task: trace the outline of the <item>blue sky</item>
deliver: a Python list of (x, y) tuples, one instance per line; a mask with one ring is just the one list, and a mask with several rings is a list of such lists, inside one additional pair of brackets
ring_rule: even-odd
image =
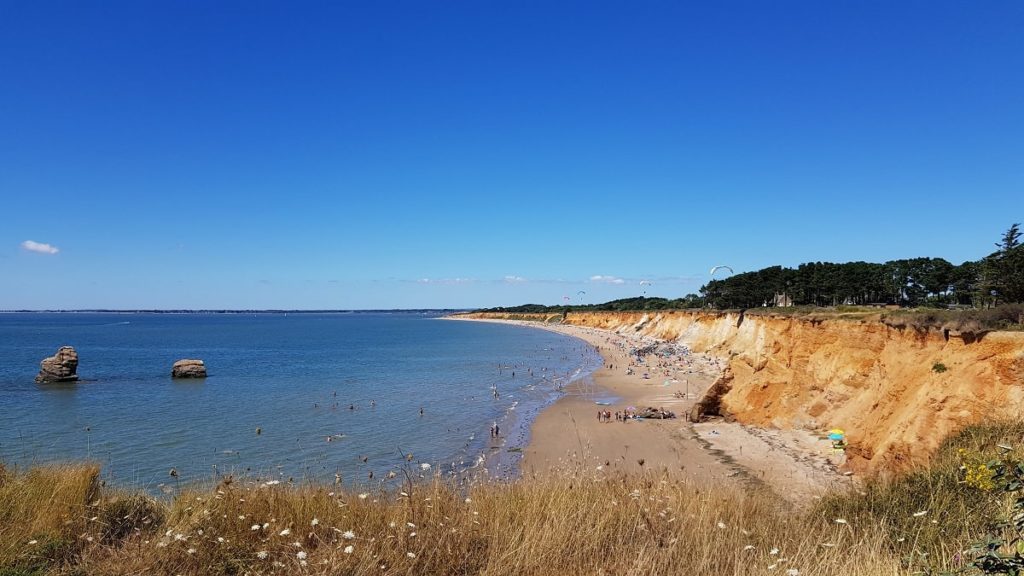
[(0, 308), (338, 308), (467, 307), (557, 302), (582, 290), (590, 302), (641, 294), (640, 279), (653, 280), (647, 294), (674, 297), (698, 290), (713, 265), (728, 264), (738, 271), (817, 260), (842, 261), (938, 256), (957, 263), (986, 255), (1005, 228), (1024, 219), (1024, 10), (1022, 2), (479, 2), (19, 2), (0, 0)]

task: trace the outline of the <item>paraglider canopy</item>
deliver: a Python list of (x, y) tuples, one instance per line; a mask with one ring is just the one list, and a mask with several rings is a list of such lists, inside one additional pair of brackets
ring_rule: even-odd
[(714, 276), (715, 272), (721, 269), (726, 269), (728, 270), (730, 274), (735, 274), (734, 273), (733, 269), (729, 266), (725, 265), (719, 265), (711, 268), (709, 275), (710, 276)]

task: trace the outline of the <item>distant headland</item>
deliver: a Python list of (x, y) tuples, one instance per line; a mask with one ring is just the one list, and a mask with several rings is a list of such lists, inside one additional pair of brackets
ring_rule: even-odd
[(34, 310), (25, 309), (5, 310), (0, 310), (0, 313), (43, 313), (106, 314), (372, 314), (393, 313), (416, 314), (449, 314), (473, 311), (468, 309), (376, 309), (354, 310), (330, 309), (185, 309), (56, 309)]

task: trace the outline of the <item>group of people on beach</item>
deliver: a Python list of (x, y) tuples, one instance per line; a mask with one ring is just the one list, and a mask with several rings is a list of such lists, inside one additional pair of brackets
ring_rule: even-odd
[[(629, 419), (635, 419), (637, 414), (627, 411), (616, 411), (614, 414), (614, 421), (619, 422), (625, 422)], [(605, 410), (599, 410), (597, 413), (597, 418), (599, 422), (606, 423), (612, 422), (613, 414), (611, 411)]]

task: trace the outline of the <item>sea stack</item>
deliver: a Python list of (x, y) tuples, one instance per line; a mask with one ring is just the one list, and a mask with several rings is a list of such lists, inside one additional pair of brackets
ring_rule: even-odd
[(41, 360), (41, 370), (34, 380), (38, 383), (48, 383), (73, 382), (78, 380), (77, 370), (78, 360), (78, 355), (75, 349), (70, 346), (64, 346), (59, 349), (55, 355)]
[(205, 378), (207, 375), (206, 368), (203, 360), (195, 359), (183, 359), (174, 363), (172, 369), (172, 378), (180, 379), (191, 378)]

